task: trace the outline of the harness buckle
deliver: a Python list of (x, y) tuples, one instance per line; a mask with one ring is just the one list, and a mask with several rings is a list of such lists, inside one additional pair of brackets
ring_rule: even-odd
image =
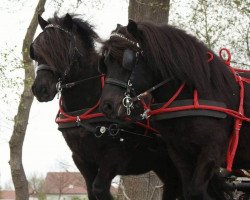
[(148, 110), (145, 110), (143, 114), (141, 114), (142, 119), (147, 119), (151, 116), (149, 114), (148, 116), (148, 111), (149, 113), (150, 109), (146, 109)]
[(94, 134), (96, 138), (101, 138), (103, 135), (103, 133), (104, 135), (107, 130), (108, 129), (104, 126), (102, 126), (98, 127), (100, 126), (96, 127), (96, 129), (95, 134)]
[(62, 85), (61, 87), (62, 82), (63, 81), (59, 80), (56, 85), (57, 95), (58, 93), (57, 98), (59, 99), (62, 89)]
[(106, 132), (107, 128), (105, 126), (101, 126), (99, 130), (101, 132), (99, 133), (103, 133), (102, 134)]
[(81, 126), (80, 125), (81, 120), (79, 116), (75, 117), (78, 118), (76, 120), (77, 126)]
[(133, 110), (133, 101), (129, 94), (130, 93), (125, 93), (125, 96), (122, 101), (123, 105), (126, 109), (127, 111), (127, 115), (130, 115), (131, 113), (132, 108)]
[(112, 136), (116, 136), (120, 131), (118, 124), (111, 124), (109, 127), (109, 134)]

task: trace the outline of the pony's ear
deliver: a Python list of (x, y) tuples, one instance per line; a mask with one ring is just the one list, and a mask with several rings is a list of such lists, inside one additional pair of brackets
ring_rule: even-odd
[(107, 70), (107, 68), (104, 61), (105, 59), (105, 57), (103, 56), (101, 56), (98, 61), (98, 71), (103, 74), (106, 74)]
[(42, 29), (43, 31), (44, 29), (49, 23), (50, 22), (48, 22), (42, 18), (40, 14), (38, 14), (38, 22), (40, 26)]
[(123, 57), (123, 63), (122, 63), (124, 68), (130, 70), (131, 72), (136, 63), (136, 53), (130, 49), (126, 49), (124, 52)]
[(129, 19), (129, 24), (128, 22), (127, 28), (128, 32), (134, 36), (136, 39), (136, 37), (138, 34), (138, 30), (136, 22), (131, 19)]
[(122, 26), (121, 24), (117, 24), (116, 30), (120, 29)]
[(63, 22), (65, 26), (68, 30), (72, 30), (73, 25), (73, 21), (71, 15), (67, 13), (65, 16), (64, 20), (63, 21)]

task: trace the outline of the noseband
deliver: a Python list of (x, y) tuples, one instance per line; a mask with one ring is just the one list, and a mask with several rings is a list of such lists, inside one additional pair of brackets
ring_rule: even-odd
[(56, 72), (56, 70), (48, 65), (46, 64), (41, 64), (37, 66), (36, 65), (35, 71), (36, 73), (41, 70), (45, 70), (50, 71), (55, 74)]
[(133, 103), (133, 99), (131, 97), (132, 90), (134, 93), (134, 89), (132, 88), (132, 84), (129, 77), (128, 83), (125, 82), (117, 79), (111, 78), (106, 78), (105, 80), (105, 84), (109, 84), (112, 85), (117, 86), (126, 90), (126, 92), (124, 94), (125, 96), (122, 101), (124, 107), (126, 107), (127, 113), (127, 115), (129, 115), (131, 114), (131, 110), (134, 108)]
[(124, 89), (127, 89), (128, 84), (125, 82), (117, 79), (111, 78), (106, 78), (105, 80), (105, 84), (115, 85), (116, 86), (120, 87)]

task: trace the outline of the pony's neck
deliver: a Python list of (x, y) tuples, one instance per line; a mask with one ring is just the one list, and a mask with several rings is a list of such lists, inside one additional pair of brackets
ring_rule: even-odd
[[(62, 104), (64, 111), (69, 112), (83, 109), (93, 107), (98, 101), (100, 97), (102, 87), (100, 78), (95, 78), (83, 82), (78, 85), (71, 87), (73, 88), (63, 89), (62, 94)], [(87, 66), (84, 66), (79, 73), (79, 74), (75, 81), (80, 80), (81, 80), (99, 75), (98, 69), (97, 68), (98, 64), (96, 59), (94, 63)]]
[[(155, 101), (155, 103), (164, 103), (171, 99), (175, 94), (178, 90), (182, 84), (182, 82), (174, 80), (171, 80), (166, 84), (162, 86), (153, 92), (152, 95)], [(177, 97), (176, 99), (178, 100), (183, 99), (192, 99), (193, 97), (193, 90), (187, 87), (184, 87), (183, 89)]]

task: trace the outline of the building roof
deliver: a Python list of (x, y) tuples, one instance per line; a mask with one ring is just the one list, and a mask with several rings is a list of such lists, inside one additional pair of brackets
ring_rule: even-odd
[(48, 194), (86, 194), (87, 192), (85, 181), (81, 174), (77, 172), (49, 172), (46, 177), (45, 180), (45, 193)]
[(3, 200), (15, 200), (15, 191), (9, 190), (1, 190), (0, 193), (0, 199)]
[[(87, 190), (86, 183), (82, 175), (78, 172), (48, 172), (46, 178), (45, 177), (44, 189), (45, 194), (57, 194), (72, 195), (83, 194), (87, 194)], [(111, 193), (115, 195), (118, 191), (116, 187), (111, 186)]]

